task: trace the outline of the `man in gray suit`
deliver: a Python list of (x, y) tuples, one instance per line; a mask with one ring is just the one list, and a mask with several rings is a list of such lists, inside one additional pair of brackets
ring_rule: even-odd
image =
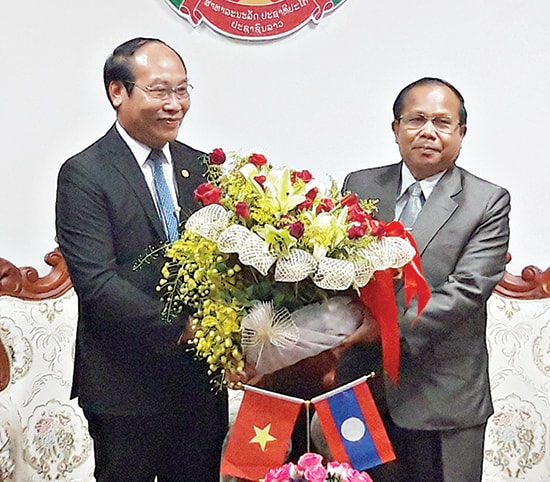
[[(200, 159), (203, 153), (175, 140), (180, 126), (190, 106), (190, 85), (183, 59), (170, 47), (158, 39), (137, 38), (121, 44), (105, 62), (104, 81), (109, 99), (117, 114), (117, 121), (102, 138), (64, 163), (58, 177), (56, 212), (57, 238), (79, 298), (79, 316), (72, 392), (83, 408), (94, 443), (96, 468), (95, 477), (98, 482), (151, 482), (155, 479), (166, 482), (199, 480), (217, 482), (222, 442), (227, 428), (227, 397), (212, 392), (205, 364), (197, 362), (179, 341), (187, 323), (185, 314), (169, 323), (161, 319), (161, 304), (155, 289), (159, 280), (162, 256), (137, 270), (132, 267), (150, 246), (156, 247), (177, 235), (177, 223), (188, 213), (199, 207), (192, 192), (204, 179)], [(164, 181), (163, 190), (157, 187), (159, 168)]]
[[(379, 198), (378, 217), (385, 221), (401, 218), (409, 227), (420, 252), (425, 276), (431, 289), (431, 299), (416, 323), (416, 303), (404, 309), (401, 290), (397, 289), (400, 308), (399, 326), (402, 350), (400, 374), (397, 384), (386, 379), (385, 394), (387, 406), (382, 409), (398, 459), (399, 472), (403, 480), (419, 482), (475, 482), (481, 479), (484, 435), (487, 419), (493, 412), (488, 375), (488, 356), (485, 337), (486, 321), (486, 302), (504, 273), (509, 235), (508, 217), (511, 198), (506, 190), (479, 178), (455, 165), (466, 130), (467, 116), (463, 98), (456, 88), (441, 79), (423, 78), (405, 87), (395, 101), (392, 128), (403, 160), (396, 164), (353, 172), (346, 177), (342, 190), (357, 193), (361, 198)], [(419, 182), (415, 200), (408, 187)], [(411, 208), (416, 204), (420, 211), (415, 220)], [(377, 336), (374, 329), (369, 341)]]

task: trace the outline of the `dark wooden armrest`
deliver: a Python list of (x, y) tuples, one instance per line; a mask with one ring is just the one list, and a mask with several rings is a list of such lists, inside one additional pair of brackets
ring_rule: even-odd
[(541, 299), (550, 297), (550, 268), (543, 271), (539, 268), (530, 264), (522, 270), (521, 275), (513, 275), (508, 272), (505, 273), (502, 279), (495, 288), (494, 292), (502, 296), (517, 299)]

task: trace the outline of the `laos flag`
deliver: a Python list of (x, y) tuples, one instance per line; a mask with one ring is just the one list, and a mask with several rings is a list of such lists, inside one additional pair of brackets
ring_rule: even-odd
[(325, 436), (333, 459), (341, 462), (345, 461), (357, 470), (364, 470), (395, 459), (395, 455), (381, 418), (366, 381), (366, 376), (311, 400), (317, 413), (321, 427)]

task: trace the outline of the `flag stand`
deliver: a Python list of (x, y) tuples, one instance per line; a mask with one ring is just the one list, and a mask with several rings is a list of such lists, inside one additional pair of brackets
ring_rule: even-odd
[(244, 385), (245, 392), (222, 459), (221, 473), (248, 480), (259, 480), (272, 468), (280, 466), (288, 455), (288, 450), (293, 428), (303, 405), (305, 405), (306, 425), (306, 451), (311, 452), (311, 424), (310, 415), (312, 404), (316, 413), (331, 454), (336, 460), (347, 463), (357, 470), (364, 470), (395, 459), (395, 455), (376, 405), (366, 381), (375, 374), (371, 373), (354, 381), (309, 400), (293, 397), (248, 385)]
[(307, 452), (311, 452), (311, 430), (310, 409), (311, 401), (307, 400), (304, 401), (305, 406), (306, 416), (306, 448)]

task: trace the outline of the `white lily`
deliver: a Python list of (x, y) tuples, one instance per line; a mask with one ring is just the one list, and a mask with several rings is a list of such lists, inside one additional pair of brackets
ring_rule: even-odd
[(312, 242), (313, 256), (318, 260), (326, 256), (327, 252), (342, 243), (347, 237), (346, 225), (347, 211), (345, 207), (336, 218), (332, 213), (321, 213), (311, 217), (311, 224), (309, 228)]
[(298, 205), (306, 200), (306, 193), (305, 186), (301, 186), (293, 185), (291, 179), (291, 171), (287, 168), (282, 168), (278, 169), (271, 169), (267, 176), (264, 185), (266, 197), (276, 206), (279, 212), (284, 213), (291, 211)]

